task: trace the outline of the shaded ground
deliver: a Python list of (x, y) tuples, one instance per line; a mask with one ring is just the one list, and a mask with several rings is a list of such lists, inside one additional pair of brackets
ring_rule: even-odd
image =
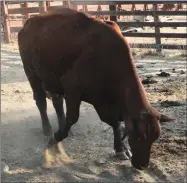
[[(2, 123), (1, 128), (1, 137), (2, 161), (9, 165), (10, 171), (2, 174), (2, 182), (27, 182), (32, 181), (36, 182), (49, 181), (58, 182), (88, 181), (117, 182), (117, 181), (128, 182), (185, 182), (186, 178), (186, 136), (187, 132), (186, 127), (186, 95), (185, 91), (186, 81), (186, 74), (180, 74), (181, 69), (186, 72), (186, 58), (178, 56), (165, 55), (157, 56), (136, 56), (135, 62), (139, 66), (138, 71), (142, 79), (151, 74), (158, 83), (150, 85), (145, 85), (150, 101), (161, 111), (177, 118), (176, 123), (170, 123), (162, 125), (162, 134), (160, 138), (153, 147), (151, 158), (151, 168), (145, 171), (139, 171), (132, 168), (129, 161), (122, 161), (120, 162), (110, 158), (113, 147), (113, 137), (112, 130), (106, 125), (100, 121), (92, 106), (82, 102), (79, 122), (72, 128), (73, 135), (70, 135), (63, 143), (65, 152), (75, 161), (68, 165), (50, 170), (43, 169), (41, 166), (43, 157), (44, 139), (41, 129), (41, 122), (39, 113), (32, 98), (32, 93), (28, 82), (23, 71), (21, 60), (15, 44), (6, 45), (2, 44), (1, 55), (1, 119)], [(48, 114), (54, 130), (57, 128), (57, 118), (50, 101), (48, 101)], [(161, 107), (160, 103), (166, 100), (180, 101), (182, 106)], [(162, 78), (157, 76), (160, 69), (171, 74), (169, 78)], [(174, 67), (176, 72), (172, 73)], [(168, 88), (170, 92), (163, 89)]]

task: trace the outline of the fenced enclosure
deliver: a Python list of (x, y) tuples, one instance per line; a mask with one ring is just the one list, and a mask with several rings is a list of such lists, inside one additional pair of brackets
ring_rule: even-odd
[[(132, 4), (132, 2), (96, 2), (74, 1), (64, 2), (60, 1), (32, 2), (20, 0), (16, 2), (1, 2), (3, 6), (2, 21), (2, 34), (7, 42), (1, 41), (1, 132), (3, 139), (1, 142), (1, 178), (2, 182), (93, 182), (145, 182), (149, 183), (156, 182), (185, 182), (186, 178), (186, 162), (187, 146), (186, 136), (187, 132), (186, 127), (186, 76), (187, 72), (186, 67), (186, 37), (180, 38), (174, 38), (182, 35), (186, 36), (186, 5), (182, 3), (183, 1), (173, 3), (163, 2), (151, 2), (145, 5), (143, 1)], [(49, 154), (49, 159), (54, 159), (59, 162), (54, 162), (54, 168), (46, 169), (42, 166), (48, 139), (43, 137), (41, 118), (33, 96), (33, 91), (24, 70), (17, 39), (17, 34), (24, 24), (27, 19), (40, 13), (61, 9), (62, 6), (68, 7), (89, 13), (100, 19), (109, 20), (114, 20), (120, 27), (123, 34), (131, 46), (132, 60), (136, 72), (145, 89), (145, 94), (148, 99), (151, 106), (171, 117), (175, 118), (175, 122), (162, 123), (160, 137), (156, 140), (151, 149), (150, 166), (146, 169), (141, 171), (133, 168), (130, 160), (119, 160), (114, 154), (114, 133), (113, 129), (101, 120), (93, 105), (81, 101), (79, 113), (80, 118), (70, 131), (68, 138), (60, 143), (68, 157), (60, 156), (60, 152), (55, 155), (56, 149)], [(118, 67), (120, 72), (124, 67), (120, 67), (121, 62), (117, 56), (113, 68), (110, 60), (102, 61), (107, 65), (98, 66), (98, 70), (104, 74), (109, 74), (109, 77), (103, 77), (108, 80), (102, 84), (104, 89), (108, 86), (117, 90), (116, 83), (112, 84), (116, 77), (114, 72)], [(54, 133), (58, 128), (58, 119), (53, 104), (51, 100), (46, 99), (48, 117), (51, 123)], [(88, 71), (93, 67), (97, 68), (96, 64), (90, 65), (85, 74), (82, 66), (83, 74), (91, 76), (93, 82), (99, 73), (95, 72), (91, 75)], [(55, 50), (50, 50), (49, 54), (46, 53), (46, 57), (49, 55), (52, 63), (56, 59)], [(100, 46), (105, 49), (110, 40), (102, 39), (107, 41)], [(107, 93), (103, 93), (100, 99), (106, 101)], [(110, 45), (111, 50), (117, 53), (115, 45)], [(129, 147), (128, 136), (123, 142)], [(68, 158), (72, 158), (72, 163), (67, 163)], [(64, 99), (64, 110), (66, 111), (66, 102)], [(171, 37), (162, 37), (168, 33)], [(124, 76), (128, 78), (126, 73), (124, 68)], [(132, 99), (136, 99), (135, 92)], [(84, 47), (86, 52), (91, 51)], [(129, 61), (124, 57), (124, 62)], [(76, 29), (72, 33), (77, 34)], [(31, 55), (32, 61), (35, 55)], [(111, 72), (107, 71), (110, 66)], [(133, 105), (137, 107), (136, 101)], [(105, 112), (110, 111), (106, 108)], [(165, 11), (167, 15), (163, 16)]]
[[(54, 2), (49, 1), (31, 2), (10, 2), (6, 1), (6, 3), (1, 1), (3, 23), (2, 26), (4, 34), (4, 40), (9, 43), (11, 39), (11, 34), (19, 31), (25, 22), (29, 17), (34, 16), (40, 13), (48, 12), (57, 10), (63, 7), (67, 7), (82, 11), (97, 17), (105, 20), (109, 19), (116, 22), (120, 26), (122, 33), (125, 37), (146, 38), (154, 38), (156, 43), (130, 43), (131, 47), (136, 48), (147, 48), (147, 47), (155, 49), (160, 52), (163, 49), (174, 49), (187, 50), (186, 44), (163, 44), (161, 40), (163, 38), (169, 38), (171, 39), (180, 38), (184, 40), (187, 38), (187, 33), (180, 33), (176, 31), (164, 33), (161, 30), (161, 28), (170, 27), (174, 30), (179, 27), (187, 27), (187, 21), (179, 22), (172, 22), (160, 21), (160, 17), (165, 16), (171, 16), (169, 17), (178, 16), (187, 16), (186, 7), (182, 7), (182, 4), (185, 4), (186, 1), (176, 1), (178, 2), (170, 1), (149, 1), (151, 2), (143, 1), (64, 1), (57, 4)], [(138, 26), (143, 28), (148, 27), (154, 28), (154, 32), (138, 31)], [(139, 17), (129, 21), (126, 19), (121, 20), (121, 17)], [(144, 21), (145, 17), (149, 16), (153, 16), (153, 21)], [(144, 7), (140, 10), (137, 10), (135, 6)], [(161, 10), (157, 5), (162, 5)], [(91, 7), (98, 6), (98, 8), (94, 9)], [(176, 9), (174, 9), (176, 2), (177, 4)], [(124, 6), (129, 7), (124, 9)], [(102, 11), (102, 6), (104, 7)]]

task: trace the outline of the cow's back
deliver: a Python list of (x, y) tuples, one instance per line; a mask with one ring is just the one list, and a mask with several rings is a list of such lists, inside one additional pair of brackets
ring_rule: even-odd
[[(40, 77), (42, 81), (48, 82), (52, 82), (61, 77), (66, 73), (71, 70), (79, 86), (77, 87), (84, 89), (84, 96), (86, 100), (91, 101), (102, 98), (103, 103), (109, 102), (114, 103), (113, 99), (117, 100), (116, 96), (120, 96), (118, 92), (124, 92), (119, 89), (124, 83), (124, 75), (126, 71), (129, 72), (129, 68), (132, 69), (131, 64), (129, 47), (118, 30), (115, 31), (114, 25), (111, 27), (104, 23), (88, 16), (83, 13), (72, 10), (72, 13), (59, 13), (36, 17), (29, 19), (19, 34), (19, 44), (21, 52), (26, 52), (22, 54), (31, 55), (27, 57), (32, 58), (32, 62), (37, 73)], [(63, 82), (69, 82), (69, 79)]]
[[(77, 12), (73, 11), (62, 13), (58, 13), (46, 15), (30, 18), (25, 24), (22, 30), (19, 32), (18, 39), (20, 51), (26, 53), (24, 54), (30, 55), (33, 59), (37, 61), (36, 68), (35, 68), (38, 73), (42, 77), (47, 75), (47, 72), (57, 71), (59, 68), (63, 68), (58, 72), (63, 73), (63, 69), (67, 69), (67, 68), (71, 67), (71, 62), (75, 61), (80, 54), (81, 51), (83, 51), (84, 47), (88, 41), (88, 34), (90, 34), (89, 30), (93, 23), (92, 19), (88, 18), (87, 16), (82, 13)], [(47, 71), (44, 73), (42, 72)]]

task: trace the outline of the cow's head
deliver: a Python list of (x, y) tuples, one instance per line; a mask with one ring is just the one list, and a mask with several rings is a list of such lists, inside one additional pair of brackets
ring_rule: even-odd
[(133, 166), (134, 167), (141, 170), (148, 167), (150, 158), (150, 153), (151, 147), (154, 141), (159, 138), (161, 129), (160, 127), (160, 123), (165, 122), (173, 121), (174, 119), (167, 116), (163, 114), (161, 114), (154, 109), (154, 111), (142, 111), (139, 117), (137, 118), (129, 117), (126, 121), (126, 128), (128, 132), (128, 134), (129, 140), (128, 138), (129, 143), (132, 153), (132, 157), (131, 162)]

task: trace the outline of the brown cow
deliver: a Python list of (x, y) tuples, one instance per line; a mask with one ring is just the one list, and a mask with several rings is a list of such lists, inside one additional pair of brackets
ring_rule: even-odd
[[(52, 97), (52, 101), (58, 117), (59, 129), (55, 134), (51, 142), (55, 141), (55, 143), (59, 142), (66, 138), (72, 125), (76, 123), (79, 117), (79, 110), (81, 101), (87, 102), (93, 105), (101, 120), (112, 126), (114, 134), (114, 148), (116, 152), (125, 158), (128, 156), (125, 153), (127, 149), (123, 140), (127, 134), (132, 153), (132, 165), (136, 168), (141, 169), (148, 166), (150, 157), (150, 151), (152, 144), (160, 136), (160, 122), (171, 121), (172, 119), (160, 113), (150, 105), (147, 99), (146, 94), (137, 73), (128, 43), (118, 29), (115, 29), (114, 23), (104, 22), (91, 17), (83, 13), (68, 9), (64, 9), (61, 13), (39, 16), (28, 19), (26, 23), (18, 35), (18, 41), (20, 53), (22, 59), (25, 72), (31, 85), (36, 103), (40, 112), (43, 126), (44, 135), (51, 135), (51, 128), (46, 111), (46, 91), (51, 93)], [(66, 119), (63, 110), (63, 97), (65, 98), (67, 110)]]

